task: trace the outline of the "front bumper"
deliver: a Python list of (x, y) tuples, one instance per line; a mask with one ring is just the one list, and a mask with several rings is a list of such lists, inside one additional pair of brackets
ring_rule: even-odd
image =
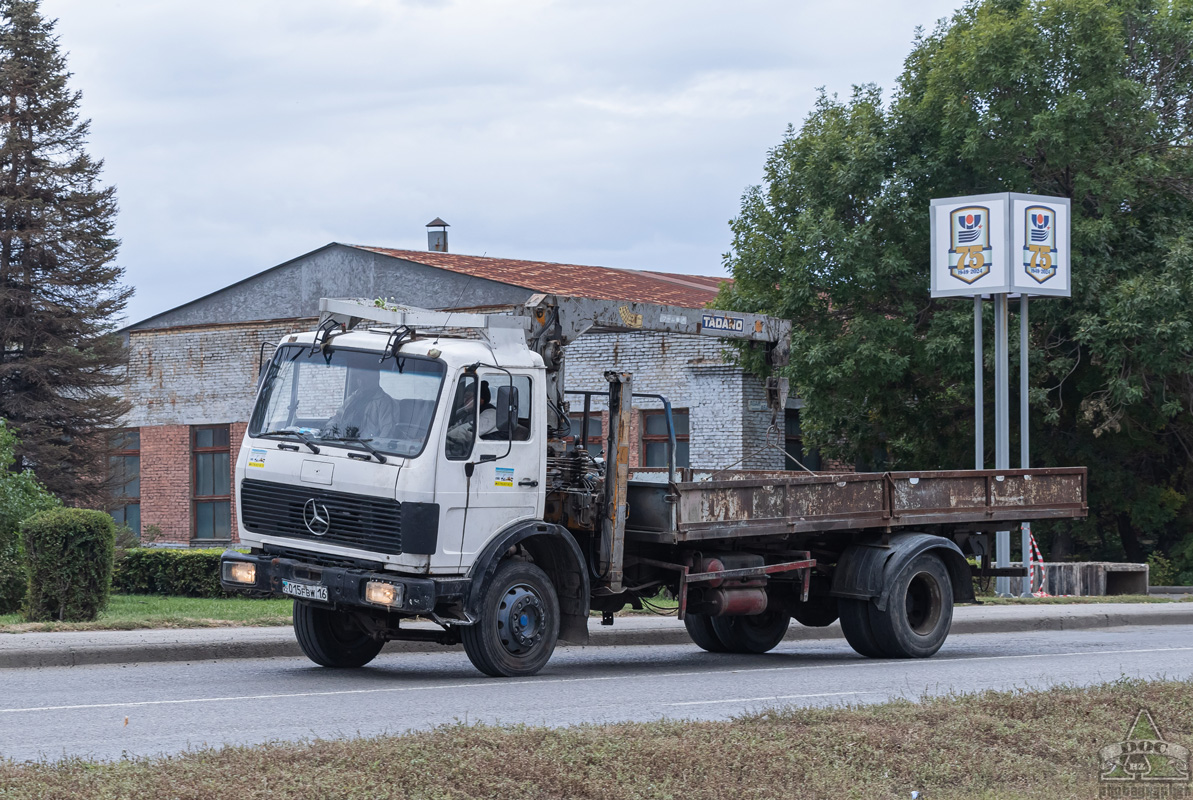
[[(224, 590), (259, 596), (282, 595), (282, 579), (328, 587), (328, 605), (358, 607), (392, 611), (412, 615), (427, 614), (443, 603), (450, 604), (459, 599), (462, 587), (459, 581), (437, 581), (432, 579), (401, 576), (394, 573), (308, 563), (296, 559), (257, 553), (246, 554), (235, 550), (227, 550), (221, 556), (221, 585)], [(370, 581), (379, 581), (401, 586), (403, 591), (401, 605), (391, 606), (368, 602), (365, 598), (365, 584)], [(229, 562), (248, 563), (256, 566), (255, 582), (251, 584), (224, 580), (224, 565)], [(308, 601), (322, 605), (321, 601)]]

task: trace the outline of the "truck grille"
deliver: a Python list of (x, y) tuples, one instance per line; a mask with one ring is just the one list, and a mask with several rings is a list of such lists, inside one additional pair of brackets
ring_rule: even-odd
[(243, 480), (240, 493), (241, 512), (246, 530), (254, 533), (335, 544), (363, 550), (397, 555), (401, 553), (400, 503), (395, 500), (254, 480)]

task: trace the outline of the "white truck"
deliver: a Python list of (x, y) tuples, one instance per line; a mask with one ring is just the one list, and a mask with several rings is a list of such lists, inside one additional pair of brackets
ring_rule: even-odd
[[(564, 347), (585, 333), (658, 331), (748, 340), (765, 349), (772, 366), (786, 363), (791, 324), (765, 316), (535, 294), (525, 305), (469, 313), (382, 306), (366, 301), (323, 299), (318, 329), (285, 337), (262, 370), (257, 399), (236, 465), (236, 505), (243, 552), (228, 550), (221, 559), (221, 581), (226, 590), (294, 598), (294, 630), (304, 654), (323, 667), (360, 667), (372, 660), (387, 640), (413, 639), (462, 644), (473, 665), (490, 676), (527, 676), (542, 670), (559, 640), (586, 643), (591, 613), (612, 625), (614, 612), (669, 591), (695, 644), (711, 652), (766, 652), (780, 642), (792, 621), (820, 627), (839, 619), (850, 646), (867, 657), (927, 657), (937, 652), (949, 632), (954, 602), (974, 601), (970, 561), (988, 555), (990, 533), (1024, 520), (1085, 516), (1087, 505), (1085, 468), (817, 475), (808, 472), (677, 469), (670, 403), (656, 395), (644, 395), (663, 407), (669, 435), (668, 468), (630, 468), (632, 377), (607, 371), (608, 391), (568, 392), (564, 389)], [(596, 396), (609, 413), (602, 451), (586, 438)], [(768, 405), (779, 416), (785, 403), (785, 381), (767, 379)], [(571, 422), (569, 397), (584, 399), (580, 425)], [(984, 568), (985, 575), (1025, 572)]]

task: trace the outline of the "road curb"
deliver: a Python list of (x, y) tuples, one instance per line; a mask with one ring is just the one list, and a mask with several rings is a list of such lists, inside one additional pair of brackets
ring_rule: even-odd
[[(0, 669), (86, 666), (159, 662), (195, 662), (216, 660), (296, 657), (302, 654), (288, 627), (265, 639), (258, 633), (255, 641), (238, 641), (223, 628), (224, 638), (213, 641), (182, 641), (84, 644), (19, 647), (0, 647)], [(1137, 609), (1091, 613), (1071, 610), (1031, 615), (1020, 614), (978, 619), (954, 619), (951, 634), (992, 634), (1085, 630), (1144, 626), (1193, 625), (1193, 603), (1187, 608), (1157, 605), (1156, 610)], [(673, 623), (668, 625), (598, 626), (590, 632), (588, 647), (668, 645), (689, 644), (691, 640), (681, 625)], [(841, 638), (839, 623), (823, 628), (792, 627), (784, 641), (807, 641)], [(383, 653), (409, 653), (433, 652), (460, 647), (421, 642), (389, 642)], [(14, 634), (22, 636), (38, 636), (44, 634)]]

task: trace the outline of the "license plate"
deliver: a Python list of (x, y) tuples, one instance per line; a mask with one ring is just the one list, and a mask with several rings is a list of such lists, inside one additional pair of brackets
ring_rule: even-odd
[(310, 599), (324, 601), (328, 601), (328, 587), (323, 585), (315, 584), (302, 583), (286, 580), (282, 580), (282, 593), (288, 595), (304, 599)]

